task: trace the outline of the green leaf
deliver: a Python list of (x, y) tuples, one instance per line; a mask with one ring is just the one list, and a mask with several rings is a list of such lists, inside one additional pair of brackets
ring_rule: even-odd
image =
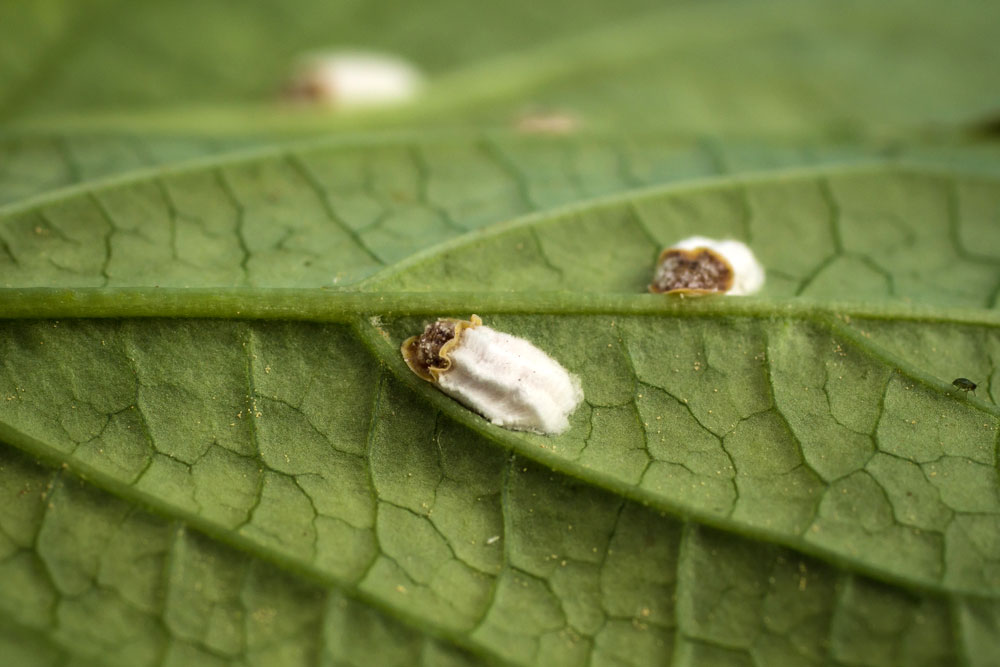
[[(288, 146), (158, 168), (93, 183), (81, 174), (78, 187), (52, 191), (0, 209), (0, 283), (12, 287), (47, 285), (78, 286), (348, 286), (425, 249), (499, 221), (576, 202), (586, 209), (591, 198), (625, 192), (638, 186), (672, 182), (729, 171), (771, 170), (802, 165), (881, 161), (881, 150), (858, 145), (771, 146), (746, 143), (723, 144), (683, 141), (662, 136), (549, 138), (465, 134), (428, 140), (394, 136), (338, 141), (310, 149)], [(829, 232), (809, 230), (812, 257), (795, 258), (796, 266), (772, 268), (768, 290), (785, 295), (801, 288), (809, 295), (834, 296), (826, 286), (837, 269), (855, 277), (859, 253), (849, 246), (840, 262), (807, 287), (800, 284), (831, 250)], [(668, 242), (672, 229), (654, 230), (665, 238), (632, 238), (632, 251), (641, 253), (632, 282), (599, 289), (633, 291), (646, 285), (643, 267), (657, 244)], [(974, 263), (948, 266), (957, 290), (970, 291), (988, 277)], [(880, 268), (868, 261), (856, 277), (863, 290), (889, 290)], [(737, 193), (723, 204), (730, 219), (715, 222), (717, 234), (738, 232), (741, 203)], [(106, 158), (97, 164), (117, 164), (109, 142), (98, 142), (82, 149), (84, 158)], [(804, 204), (828, 219), (821, 177)], [(947, 157), (979, 171), (980, 153), (953, 150)], [(563, 289), (568, 286), (551, 284), (519, 274), (520, 288)], [(29, 170), (23, 173), (30, 188), (42, 188), (53, 175)], [(914, 151), (914, 158), (940, 164), (944, 158)], [(774, 244), (773, 260), (781, 256), (782, 246)], [(406, 289), (424, 289), (401, 278)], [(915, 291), (902, 285), (898, 297)], [(521, 263), (535, 263), (535, 257), (522, 257)], [(55, 164), (36, 154), (39, 164)], [(531, 271), (545, 271), (543, 261)], [(542, 242), (528, 239), (529, 249)]]
[(769, 272), (764, 297), (807, 297), (818, 300), (873, 301), (897, 300), (938, 305), (997, 307), (1000, 228), (996, 226), (998, 182), (991, 178), (895, 168), (847, 166), (709, 181), (702, 185), (682, 184), (570, 207), (557, 213), (524, 218), (416, 256), (371, 279), (370, 286), (408, 291), (572, 291), (634, 293), (643, 291), (649, 280), (649, 268), (660, 249), (693, 234), (742, 239), (751, 245)]
[[(0, 588), (0, 638), (27, 628), (48, 655), (96, 660), (120, 646), (123, 665), (217, 660), (245, 664), (992, 664), (1000, 656), (1000, 410), (995, 407), (1000, 180), (984, 175), (868, 165), (719, 178), (614, 194), (552, 211), (527, 201), (566, 201), (546, 178), (513, 179), (517, 208), (483, 213), (483, 225), (525, 210), (542, 210), (447, 241), (378, 272), (352, 290), (324, 289), (316, 276), (290, 278), (283, 257), (243, 288), (169, 288), (175, 258), (116, 274), (114, 261), (70, 280), (71, 290), (31, 284), (54, 283), (48, 237), (38, 241), (37, 221), (114, 221), (124, 244), (169, 234), (172, 222), (228, 220), (217, 239), (239, 249), (237, 224), (263, 234), (277, 221), (343, 249), (347, 226), (330, 224), (330, 210), (365, 210), (347, 183), (335, 195), (316, 189), (343, 163), (340, 148), (110, 184), (8, 209), (2, 230), (11, 253), (1, 295), (0, 432), (4, 578), (18, 584)], [(397, 350), (430, 316), (479, 314), (499, 329), (526, 337), (583, 378), (585, 402), (559, 437), (525, 435), (497, 429), (412, 375)], [(768, 268), (768, 284), (760, 298), (675, 299), (643, 293), (659, 246), (694, 232), (747, 239)], [(446, 211), (504, 199), (425, 183), (401, 198), (413, 236), (447, 218)], [(420, 148), (426, 163), (475, 153), (462, 143)], [(174, 284), (204, 286), (240, 283), (198, 270)], [(954, 376), (974, 377), (977, 397), (955, 394)], [(362, 150), (395, 165), (405, 146)], [(191, 198), (171, 210), (164, 190)], [(62, 467), (58, 473), (32, 462), (23, 452)]]
[[(474, 9), (446, 0), (413, 6), (404, 3), (334, 4), (303, 0), (276, 5), (262, 0), (206, 5), (188, 0), (164, 5), (96, 1), (88, 12), (71, 2), (37, 10), (12, 8), (11, 55), (0, 61), (0, 119), (22, 129), (222, 133), (302, 133), (363, 126), (438, 125), (462, 122), (508, 126), (527, 108), (566, 111), (595, 127), (668, 128), (685, 136), (698, 132), (750, 135), (838, 136), (858, 132), (865, 136), (962, 129), (1000, 107), (991, 74), (998, 65), (994, 26), (1000, 18), (995, 4), (968, 0), (951, 3), (946, 13), (934, 1), (902, 0), (881, 3), (814, 1), (680, 3), (667, 9), (646, 0), (609, 4), (547, 3), (545, 12), (527, 0)], [(388, 50), (410, 59), (428, 71), (430, 86), (421, 100), (406, 109), (373, 114), (296, 113), (275, 103), (296, 56), (309, 50), (346, 45)]]
[[(316, 2), (163, 3), (43, 0), (0, 5), (0, 610), (0, 662), (22, 665), (831, 665), (984, 665), (1000, 663), (1000, 153), (982, 130), (1000, 107), (995, 84), (997, 6), (980, 2), (817, 0), (586, 3)], [(586, 396), (564, 435), (544, 437), (498, 429), (412, 374), (398, 353), (401, 342), (436, 317), (474, 314), (543, 348), (581, 378)], [(427, 72), (426, 92), (410, 106), (360, 113), (291, 108), (279, 99), (294, 60), (306, 51), (345, 47), (395, 52)], [(743, 239), (767, 266), (767, 286), (755, 297), (681, 299), (645, 293), (659, 249), (693, 233)], [(979, 384), (972, 395), (951, 386), (957, 376)]]
[(5, 157), (0, 164), (0, 206), (69, 186), (153, 167), (200, 158), (255, 143), (252, 139), (230, 137), (225, 139), (192, 136), (146, 137), (131, 135), (33, 135), (14, 134), (4, 137), (0, 136), (0, 153)]
[[(544, 13), (533, 3), (520, 0), (500, 6), (470, 8), (447, 0), (434, 0), (418, 6), (391, 2), (329, 4), (312, 0), (297, 0), (278, 6), (263, 0), (218, 3), (210, 6), (188, 0), (168, 5), (91, 0), (85, 10), (79, 3), (55, 1), (3, 7), (0, 22), (9, 34), (0, 58), (0, 121), (29, 120), (37, 114), (158, 112), (165, 109), (201, 113), (206, 120), (213, 115), (213, 105), (221, 105), (230, 114), (242, 115), (233, 105), (250, 104), (273, 112), (277, 95), (287, 81), (294, 59), (305, 53), (330, 48), (387, 50), (412, 59), (432, 75), (551, 40), (619, 21), (659, 6), (648, 0), (629, 0), (610, 6), (556, 2)], [(295, 117), (279, 112), (287, 129)], [(455, 28), (462, 28), (462, 39), (456, 39)]]
[[(678, 140), (658, 135), (633, 138), (591, 136), (560, 139), (465, 133), (423, 141), (411, 136), (383, 136), (354, 140), (333, 139), (310, 149), (286, 146), (132, 174), (91, 184), (91, 177), (80, 174), (78, 187), (54, 191), (0, 209), (0, 240), (8, 252), (0, 257), (0, 282), (9, 286), (53, 285), (266, 286), (341, 286), (351, 284), (423, 248), (512, 217), (643, 185), (709, 175), (726, 169), (727, 152), (710, 143)], [(742, 169), (856, 160), (875, 157), (881, 151), (857, 146), (820, 146), (810, 149), (759, 148), (752, 156), (733, 156)], [(56, 164), (37, 151), (27, 151), (35, 159), (14, 167), (33, 188), (40, 189), (57, 176), (32, 169), (31, 163)], [(101, 140), (72, 153), (99, 165), (119, 163), (111, 144)]]

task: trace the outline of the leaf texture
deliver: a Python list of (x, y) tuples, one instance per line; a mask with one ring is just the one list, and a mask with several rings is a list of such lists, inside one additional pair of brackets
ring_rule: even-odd
[[(7, 286), (60, 285), (87, 286), (342, 286), (351, 284), (422, 249), (506, 219), (649, 184), (710, 175), (725, 169), (724, 156), (712, 144), (663, 138), (567, 140), (508, 136), (495, 138), (485, 134), (430, 141), (388, 137), (355, 142), (331, 139), (330, 146), (298, 151), (281, 149), (176, 168), (155, 169), (132, 178), (89, 184), (83, 175), (80, 186), (10, 205), (1, 212), (4, 256), (0, 265), (0, 281)], [(818, 160), (857, 160), (874, 157), (870, 148), (761, 153), (754, 163), (762, 168), (813, 163)], [(104, 142), (93, 145), (94, 153), (110, 149)]]
[[(90, 479), (84, 487), (31, 466), (50, 503), (71, 487), (120, 512), (109, 517), (74, 499), (70, 527), (99, 537), (91, 547), (65, 550), (68, 527), (45, 528), (59, 513), (12, 519), (10, 565), (44, 573), (33, 592), (9, 591), (13, 599), (50, 600), (29, 626), (95, 656), (108, 636), (85, 641), (60, 621), (87, 591), (100, 592), (101, 559), (131, 558), (100, 520), (118, 526), (149, 505), (164, 541), (153, 547), (157, 587), (119, 595), (146, 615), (128, 614), (137, 663), (153, 664), (188, 646), (253, 664), (250, 621), (234, 637), (198, 635), (214, 626), (183, 619), (201, 603), (172, 587), (205, 587), (201, 571), (169, 579), (177, 546), (195, 539), (219, 551), (218, 563), (245, 562), (292, 579), (324, 610), (347, 594), (380, 623), (402, 624), (425, 656), (429, 640), (464, 659), (555, 664), (673, 659), (679, 664), (852, 660), (852, 650), (886, 663), (988, 661), (996, 649), (988, 632), (1000, 589), (996, 407), (983, 399), (949, 393), (948, 362), (972, 361), (997, 345), (995, 319), (986, 311), (913, 309), (882, 289), (845, 291), (789, 302), (782, 282), (762, 299), (672, 300), (642, 293), (636, 264), (650, 266), (658, 239), (708, 225), (759, 244), (771, 226), (808, 247), (801, 232), (772, 211), (795, 210), (833, 253), (799, 256), (802, 276), (836, 264), (836, 237), (848, 248), (865, 246), (841, 230), (845, 220), (887, 221), (853, 228), (892, 232), (863, 249), (910, 281), (929, 280), (934, 268), (908, 255), (946, 253), (941, 266), (962, 261), (963, 246), (943, 244), (967, 236), (976, 248), (993, 229), (998, 195), (992, 178), (879, 167), (796, 172), (648, 190), (567, 210), (538, 214), (455, 241), (369, 279), (363, 292), (329, 292), (318, 301), (307, 290), (214, 292), (97, 290), (92, 301), (62, 301), (55, 290), (7, 290), (5, 308), (47, 318), (5, 323), (0, 416), (5, 441)], [(402, 363), (397, 346), (432, 314), (466, 314), (469, 309), (547, 349), (583, 378), (586, 402), (559, 438), (513, 434), (491, 426), (412, 375)], [(330, 620), (299, 611), (311, 621), (275, 646), (321, 655)], [(947, 288), (982, 307), (991, 293), (964, 273), (937, 272)], [(591, 248), (615, 246), (627, 252), (598, 271), (571, 273)], [(523, 293), (495, 295), (505, 272), (521, 273)], [(158, 319), (127, 319), (136, 302), (138, 293)], [(796, 619), (817, 616), (806, 628), (768, 615), (769, 604)], [(170, 318), (200, 298), (203, 320)], [(996, 262), (977, 254), (971, 268), (997, 276)], [(264, 298), (281, 299), (293, 316), (269, 314)], [(884, 609), (893, 609), (895, 622), (869, 627)], [(32, 488), (14, 466), (11, 489)], [(179, 595), (186, 601), (176, 620), (168, 606)], [(867, 648), (853, 636), (859, 627), (873, 635)], [(517, 264), (525, 248), (545, 261), (527, 261)]]
[[(783, 0), (586, 3), (316, 2), (42, 2), (0, 4), (0, 610), (0, 662), (20, 665), (277, 666), (667, 665), (992, 666), (1000, 659), (1000, 154), (989, 133), (996, 112), (997, 6), (966, 0), (948, 5), (912, 0), (879, 3)], [(471, 316), (537, 344), (581, 379), (585, 396), (566, 433), (549, 438), (499, 429), (414, 375), (400, 358), (400, 343), (438, 316)], [(390, 51), (427, 73), (425, 93), (410, 105), (361, 113), (290, 106), (281, 94), (296, 58), (312, 50), (345, 47)], [(767, 269), (766, 287), (753, 297), (680, 298), (646, 293), (660, 249), (694, 234), (746, 241)], [(979, 385), (968, 395), (951, 384), (959, 376)]]
[[(472, 12), (460, 4), (441, 0), (417, 8), (390, 2), (334, 6), (302, 0), (279, 7), (257, 0), (212, 6), (183, 1), (165, 8), (141, 3), (96, 2), (93, 12), (67, 11), (61, 25), (30, 14), (15, 23), (26, 38), (42, 32), (46, 39), (0, 64), (0, 75), (14, 82), (0, 99), (0, 118), (25, 129), (155, 133), (172, 130), (224, 133), (301, 133), (362, 126), (446, 126), (457, 122), (508, 125), (526, 109), (569, 111), (598, 127), (669, 129), (684, 134), (845, 136), (859, 131), (863, 136), (960, 129), (994, 113), (999, 103), (990, 73), (996, 64), (995, 33), (997, 7), (972, 0), (956, 1), (945, 14), (935, 2), (900, 0), (882, 3), (809, 1), (679, 3), (663, 8), (642, 0), (608, 6), (558, 2), (541, 12), (534, 3), (520, 1)], [(296, 113), (277, 102), (295, 59), (304, 52), (359, 44), (400, 54), (428, 70), (429, 93), (410, 108), (371, 115)]]

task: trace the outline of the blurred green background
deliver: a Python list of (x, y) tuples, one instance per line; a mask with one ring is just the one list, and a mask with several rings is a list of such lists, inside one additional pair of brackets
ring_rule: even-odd
[[(966, 0), (946, 4), (913, 0), (870, 2), (716, 0), (708, 2), (541, 2), (467, 3), (444, 0), (421, 2), (277, 2), (117, 1), (113, 0), (8, 2), (0, 6), (0, 119), (7, 130), (177, 132), (240, 134), (319, 132), (349, 126), (503, 125), (526, 108), (571, 110), (593, 127), (612, 130), (654, 129), (679, 133), (853, 136), (947, 134), (989, 117), (999, 110), (1000, 3)], [(358, 48), (390, 52), (412, 60), (432, 82), (423, 99), (411, 109), (348, 119), (283, 110), (275, 102), (297, 55), (322, 48)]]

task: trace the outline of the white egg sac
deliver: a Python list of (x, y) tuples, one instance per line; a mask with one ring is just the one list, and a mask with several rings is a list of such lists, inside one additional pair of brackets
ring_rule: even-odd
[(765, 270), (745, 243), (733, 240), (716, 240), (698, 236), (685, 239), (664, 250), (659, 257), (653, 282), (649, 286), (649, 291), (657, 293), (693, 293), (697, 294), (724, 293), (732, 295), (749, 295), (761, 290), (765, 280)]
[(307, 103), (345, 109), (395, 105), (412, 100), (419, 92), (423, 83), (423, 76), (411, 63), (400, 58), (386, 54), (346, 51), (309, 54), (302, 58), (297, 64), (287, 91), (290, 98)]
[(528, 341), (484, 326), (478, 316), (474, 315), (468, 320), (440, 319), (426, 327), (422, 335), (409, 338), (401, 348), (405, 361), (417, 375), (436, 384), (442, 391), (495, 424), (505, 428), (549, 435), (561, 433), (569, 427), (568, 419), (583, 399), (580, 380), (541, 350)]

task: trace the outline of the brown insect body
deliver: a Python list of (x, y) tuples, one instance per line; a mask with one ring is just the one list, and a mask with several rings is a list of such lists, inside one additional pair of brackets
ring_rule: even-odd
[(403, 344), (402, 350), (405, 361), (412, 371), (425, 380), (434, 382), (439, 374), (449, 369), (452, 364), (447, 353), (458, 344), (463, 330), (480, 326), (483, 321), (476, 315), (472, 315), (469, 321), (449, 318), (441, 318), (428, 325), (422, 334), (408, 338)]
[(655, 293), (690, 293), (699, 294), (722, 293), (729, 291), (733, 287), (734, 273), (732, 265), (720, 254), (705, 246), (692, 249), (668, 248), (662, 252), (657, 263), (657, 268), (653, 283), (649, 284), (649, 291)]

